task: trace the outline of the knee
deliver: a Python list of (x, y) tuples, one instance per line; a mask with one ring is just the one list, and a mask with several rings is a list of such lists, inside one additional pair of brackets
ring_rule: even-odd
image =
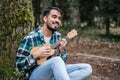
[(88, 73), (91, 74), (92, 74), (92, 66), (89, 64), (84, 65), (87, 67), (85, 67)]
[(62, 62), (63, 61), (61, 57), (57, 56), (53, 58), (54, 62)]
[(52, 58), (52, 65), (51, 66), (53, 69), (57, 67), (57, 68), (61, 66), (65, 66), (65, 64), (61, 57), (57, 57), (59, 56)]

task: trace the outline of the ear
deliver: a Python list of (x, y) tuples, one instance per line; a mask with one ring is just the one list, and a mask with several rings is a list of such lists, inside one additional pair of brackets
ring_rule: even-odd
[(44, 22), (48, 21), (47, 20), (47, 17), (45, 15), (43, 18)]

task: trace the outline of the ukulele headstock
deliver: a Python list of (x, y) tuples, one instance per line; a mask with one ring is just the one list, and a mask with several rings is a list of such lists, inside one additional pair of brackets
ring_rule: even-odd
[(75, 37), (76, 35), (77, 37), (77, 31), (74, 29), (70, 31), (67, 35), (68, 39), (69, 37), (70, 39)]

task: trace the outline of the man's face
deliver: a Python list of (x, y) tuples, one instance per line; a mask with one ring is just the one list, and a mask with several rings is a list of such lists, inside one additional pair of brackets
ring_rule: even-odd
[(58, 11), (53, 9), (53, 10), (50, 11), (49, 15), (44, 17), (44, 21), (48, 28), (49, 29), (52, 31), (56, 31), (57, 29), (61, 24), (61, 20), (62, 16), (61, 15), (59, 11), (58, 13)]

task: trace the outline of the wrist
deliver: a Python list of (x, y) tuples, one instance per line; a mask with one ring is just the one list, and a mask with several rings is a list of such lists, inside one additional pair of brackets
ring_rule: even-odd
[(39, 54), (37, 50), (36, 52), (35, 52), (32, 54), (34, 59), (38, 59), (39, 57), (39, 55), (37, 54)]
[(64, 53), (64, 49), (60, 49), (60, 53)]

